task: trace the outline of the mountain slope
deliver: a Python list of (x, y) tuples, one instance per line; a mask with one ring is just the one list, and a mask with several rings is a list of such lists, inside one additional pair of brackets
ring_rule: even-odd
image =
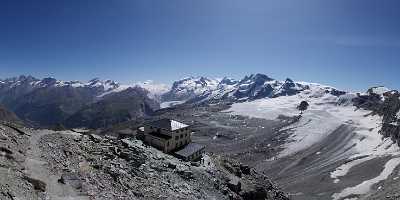
[(43, 126), (49, 126), (62, 121), (70, 115), (76, 112), (84, 106), (91, 103), (93, 99), (99, 92), (98, 88), (93, 88), (64, 86), (60, 87), (48, 86), (50, 87), (41, 87), (17, 99), (14, 103), (14, 109), (16, 114), (26, 121)]
[(4, 107), (1, 104), (0, 106), (0, 121), (8, 122), (19, 123), (20, 121), (16, 115), (12, 112), (8, 110)]
[(9, 78), (4, 80), (0, 80), (0, 102), (5, 106), (11, 110), (15, 109), (15, 101), (25, 95), (31, 92), (37, 88), (35, 84), (39, 80), (31, 76), (19, 76), (21, 77)]
[(159, 104), (155, 100), (148, 98), (148, 91), (138, 87), (130, 88), (120, 92), (116, 93), (112, 93), (105, 96), (100, 100), (92, 104), (85, 106), (80, 110), (67, 118), (64, 124), (69, 127), (84, 127), (95, 128), (106, 127), (122, 122), (137, 118), (146, 116), (152, 113), (154, 110), (159, 109)]
[[(35, 126), (50, 127), (63, 122), (76, 113), (86, 107), (93, 105), (97, 110), (103, 107), (105, 113), (119, 113), (123, 112), (128, 113), (130, 117), (137, 116), (141, 116), (141, 114), (136, 115), (132, 114), (134, 106), (121, 106), (114, 108), (119, 110), (113, 110), (115, 103), (109, 100), (104, 98), (112, 94), (117, 94), (119, 103), (123, 102), (126, 104), (132, 103), (132, 105), (140, 104), (143, 98), (139, 95), (146, 95), (146, 97), (159, 100), (159, 93), (164, 92), (166, 88), (152, 83), (143, 83), (131, 85), (120, 85), (119, 83), (109, 80), (103, 81), (97, 78), (93, 79), (86, 83), (78, 81), (62, 81), (51, 78), (45, 78), (40, 80), (30, 76), (21, 76), (14, 78), (0, 80), (0, 103), (4, 104), (7, 108), (15, 112), (21, 119), (30, 124)], [(139, 84), (143, 88), (147, 88), (152, 92), (139, 92), (135, 93), (138, 97), (132, 99), (131, 88), (137, 88)], [(152, 102), (150, 107), (154, 108), (158, 107), (157, 103)], [(119, 121), (126, 118), (120, 116), (114, 121)], [(144, 112), (137, 109), (138, 113)], [(121, 96), (126, 95), (126, 98)]]

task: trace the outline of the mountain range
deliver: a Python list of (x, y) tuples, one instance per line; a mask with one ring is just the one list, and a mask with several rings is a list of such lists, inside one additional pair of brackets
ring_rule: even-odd
[(229, 78), (215, 79), (204, 77), (189, 77), (174, 82), (171, 87), (164, 84), (156, 84), (150, 81), (127, 85), (123, 85), (111, 80), (101, 80), (96, 78), (87, 82), (73, 81), (63, 81), (52, 78), (37, 79), (31, 76), (22, 76), (0, 80), (0, 102), (4, 107), (13, 112), (26, 123), (34, 126), (49, 127), (60, 124), (70, 127), (76, 127), (87, 126), (91, 128), (107, 127), (117, 123), (148, 116), (161, 107), (159, 106), (169, 102), (176, 102), (170, 105), (185, 103), (189, 104), (212, 103), (231, 103), (249, 101), (265, 98), (273, 98), (294, 95), (304, 91), (317, 89), (336, 96), (342, 95), (346, 93), (329, 86), (319, 84), (303, 82), (296, 82), (288, 78), (284, 81), (279, 81), (262, 74), (251, 74), (239, 80)]
[(302, 91), (309, 90), (313, 87), (317, 87), (335, 95), (345, 94), (345, 91), (340, 91), (332, 87), (323, 85), (303, 82), (296, 82), (288, 78), (284, 81), (279, 81), (262, 74), (251, 74), (253, 75), (246, 76), (240, 80), (236, 80), (226, 77), (222, 79), (211, 79), (203, 77), (190, 77), (174, 82), (170, 90), (162, 95), (162, 101), (178, 101), (193, 102), (197, 103), (202, 102), (237, 102), (260, 99), (265, 97), (271, 98), (296, 94)]
[[(143, 88), (147, 86), (146, 84), (138, 84), (127, 87), (111, 80), (105, 80), (93, 79), (86, 83), (75, 81), (62, 81), (51, 78), (38, 79), (31, 76), (21, 76), (19, 77), (0, 80), (0, 103), (9, 110), (14, 112), (19, 118), (28, 124), (35, 126), (49, 127), (60, 123), (64, 123), (73, 125), (78, 124), (82, 124), (70, 119), (71, 116), (80, 116), (79, 121), (89, 116), (93, 120), (98, 120), (97, 124), (93, 127), (99, 127), (100, 123), (104, 125), (120, 120), (122, 118), (131, 118), (140, 115), (145, 115), (158, 108), (158, 103), (152, 98), (150, 98), (149, 91)], [(114, 115), (116, 119), (107, 120), (107, 115)], [(100, 112), (103, 117), (97, 116)], [(95, 119), (92, 115), (96, 115)]]

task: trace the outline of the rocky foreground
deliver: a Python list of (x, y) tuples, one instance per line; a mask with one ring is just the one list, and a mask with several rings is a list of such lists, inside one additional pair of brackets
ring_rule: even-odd
[(120, 139), (81, 134), (71, 131), (64, 131), (36, 130), (2, 124), (0, 128), (0, 200), (44, 199), (74, 199), (78, 200), (93, 199), (271, 199), (284, 200), (289, 198), (274, 186), (266, 176), (247, 166), (226, 158), (211, 155), (206, 156), (203, 163), (192, 163), (184, 162), (145, 145), (141, 141), (132, 139)]

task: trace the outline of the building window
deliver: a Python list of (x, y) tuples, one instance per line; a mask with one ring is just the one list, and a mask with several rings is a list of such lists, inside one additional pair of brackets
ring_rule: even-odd
[(179, 140), (179, 136), (175, 136), (175, 140)]
[(181, 140), (183, 137), (183, 135), (180, 135)]
[(167, 143), (167, 146), (169, 146), (169, 140)]

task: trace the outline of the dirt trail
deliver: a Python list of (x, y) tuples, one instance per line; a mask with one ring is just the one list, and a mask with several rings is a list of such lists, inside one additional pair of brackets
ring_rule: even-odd
[(41, 158), (42, 153), (39, 147), (39, 142), (42, 137), (49, 134), (53, 134), (55, 132), (46, 130), (42, 130), (40, 131), (36, 131), (31, 134), (30, 141), (30, 147), (27, 153), (27, 157), (25, 161), (25, 171), (26, 175), (34, 179), (42, 181), (46, 184), (46, 191), (43, 195), (42, 199), (49, 200), (89, 200), (88, 196), (79, 196), (75, 189), (68, 185), (59, 183), (58, 180), (61, 176), (60, 174), (53, 174), (49, 171), (48, 167), (48, 163)]

